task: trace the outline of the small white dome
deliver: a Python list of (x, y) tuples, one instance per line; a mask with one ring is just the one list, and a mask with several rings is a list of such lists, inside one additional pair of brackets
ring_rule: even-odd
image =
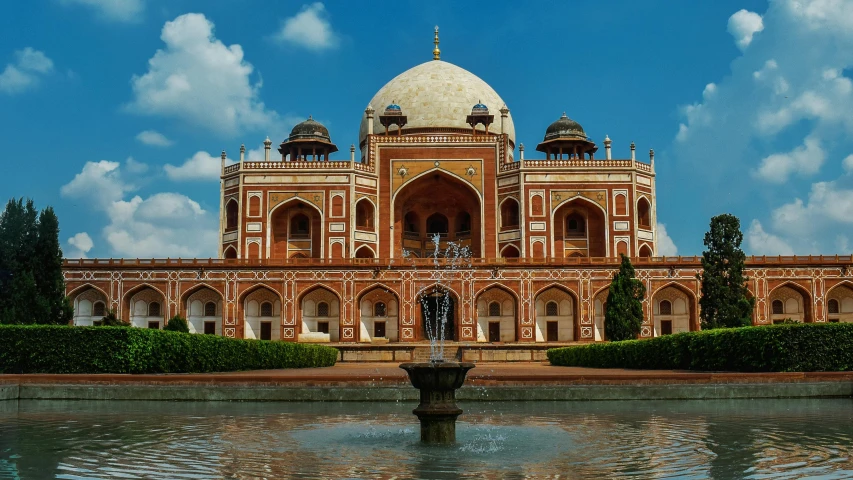
[[(369, 103), (379, 112), (391, 104), (398, 104), (408, 120), (404, 130), (412, 128), (443, 127), (457, 128), (471, 130), (465, 119), (474, 105), (480, 103), (484, 104), (495, 113), (506, 104), (490, 86), (477, 76), (458, 66), (439, 60), (431, 60), (407, 70), (390, 81), (378, 91)], [(511, 115), (509, 115), (504, 128), (511, 142), (515, 145), (515, 131)], [(360, 143), (367, 137), (367, 118), (363, 113), (359, 138)], [(499, 112), (489, 130), (495, 133), (500, 133), (500, 115)], [(484, 126), (478, 125), (478, 131), (484, 131)], [(380, 127), (375, 127), (378, 133)]]

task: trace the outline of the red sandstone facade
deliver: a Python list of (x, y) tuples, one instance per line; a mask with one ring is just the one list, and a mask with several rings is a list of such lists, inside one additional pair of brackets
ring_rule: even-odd
[[(320, 342), (411, 342), (425, 339), (420, 298), (439, 282), (452, 303), (450, 339), (467, 342), (562, 342), (603, 340), (603, 319), (607, 289), (621, 254), (630, 255), (648, 292), (641, 337), (698, 329), (698, 258), (656, 258), (656, 189), (653, 151), (647, 164), (637, 160), (631, 143), (629, 159), (612, 159), (610, 138), (604, 139), (604, 159), (594, 157), (598, 149), (579, 125), (564, 115), (549, 127), (537, 149), (546, 159), (525, 160), (523, 144), (516, 149), (513, 120), (498, 94), (478, 78), (456, 66), (434, 60), (397, 76), (377, 93), (364, 113), (358, 151), (353, 144), (346, 160), (329, 159), (336, 150), (326, 127), (311, 119), (296, 126), (271, 159), (271, 141), (267, 140), (265, 162), (246, 162), (242, 146), (239, 163), (226, 166), (224, 151), (221, 181), (220, 260), (69, 260), (64, 267), (69, 294), (75, 305), (75, 324), (91, 324), (111, 308), (138, 327), (160, 327), (174, 313), (187, 316), (193, 332), (248, 338)], [(749, 286), (756, 299), (755, 324), (764, 324), (790, 317), (806, 322), (853, 321), (853, 287), (850, 257), (749, 258)], [(470, 248), (472, 264), (455, 271), (435, 270), (430, 260), (432, 237), (438, 234), (442, 248), (451, 241)]]

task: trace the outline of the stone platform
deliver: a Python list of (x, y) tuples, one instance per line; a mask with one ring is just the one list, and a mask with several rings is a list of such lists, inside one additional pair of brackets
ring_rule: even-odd
[[(524, 343), (514, 344), (492, 343), (458, 342), (446, 342), (444, 359), (468, 362), (547, 362), (547, 349), (583, 344), (578, 342), (572, 343)], [(420, 343), (400, 343), (370, 344), (348, 343), (333, 343), (325, 344), (339, 350), (338, 362), (420, 362), (429, 361), (430, 355), (430, 348), (428, 342)]]
[[(136, 375), (101, 374), (97, 375), (0, 375), (0, 400), (77, 400), (302, 401), (418, 401), (418, 391), (412, 388), (405, 372), (396, 364), (386, 363), (342, 363), (333, 367), (290, 370), (275, 370), (204, 374)], [(456, 396), (461, 401), (562, 401), (731, 399), (845, 397), (853, 397), (853, 372), (769, 373), (695, 372), (579, 368), (552, 366), (546, 363), (481, 363), (468, 373), (468, 379)]]

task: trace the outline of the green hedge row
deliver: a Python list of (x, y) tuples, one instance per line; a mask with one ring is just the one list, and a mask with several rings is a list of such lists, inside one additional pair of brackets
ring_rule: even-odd
[(218, 336), (182, 333), (150, 329), (119, 327), (81, 327), (26, 325), (0, 325), (0, 373), (194, 373), (287, 368), (322, 367), (335, 365), (338, 351), (330, 347), (281, 342), (235, 339)]
[(654, 369), (755, 372), (824, 371), (845, 371), (853, 369), (853, 324), (828, 323), (824, 324), (792, 324), (724, 329), (674, 334), (643, 340), (633, 340), (551, 349), (546, 353), (552, 365), (605, 368)]

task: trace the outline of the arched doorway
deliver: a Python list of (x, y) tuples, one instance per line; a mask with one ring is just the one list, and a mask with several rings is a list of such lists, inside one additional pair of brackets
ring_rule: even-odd
[(516, 303), (514, 297), (502, 288), (492, 287), (481, 293), (477, 298), (477, 341), (493, 343), (498, 342), (513, 342), (517, 340), (516, 329)]
[(536, 326), (535, 337), (535, 342), (567, 342), (575, 340), (575, 300), (573, 295), (559, 287), (550, 287), (537, 295), (535, 303)]
[(458, 338), (456, 330), (456, 298), (450, 291), (441, 287), (432, 287), (422, 293), (419, 297), (421, 329), (422, 339), (434, 338), (438, 339), (443, 337), (446, 341), (454, 341)]
[(581, 256), (586, 257), (603, 257), (607, 256), (606, 219), (604, 213), (598, 205), (584, 198), (576, 198), (561, 205), (554, 214), (554, 256), (561, 257)]
[(281, 336), (281, 302), (278, 294), (266, 287), (260, 287), (253, 290), (244, 297), (243, 302), (244, 324), (244, 339), (279, 340)]
[(71, 297), (74, 308), (73, 323), (74, 326), (88, 326), (99, 325), (103, 318), (108, 312), (107, 306), (109, 302), (106, 295), (96, 288), (89, 286), (75, 293)]
[(657, 336), (692, 331), (698, 323), (695, 318), (695, 296), (686, 290), (670, 284), (654, 293), (652, 309), (653, 319), (653, 336)]
[(222, 298), (220, 294), (209, 287), (203, 286), (191, 292), (185, 299), (186, 317), (190, 333), (200, 333), (216, 335), (222, 335)]
[(827, 313), (826, 318), (828, 322), (837, 323), (853, 323), (853, 289), (847, 284), (842, 284), (832, 288), (827, 295)]
[(470, 248), (472, 257), (481, 257), (481, 242), (482, 238), (480, 200), (477, 194), (470, 185), (445, 173), (436, 171), (424, 175), (406, 184), (396, 195), (394, 201), (394, 229), (395, 233), (394, 246), (394, 256), (402, 256), (404, 249), (415, 256), (423, 258), (433, 254), (432, 233), (438, 233), (441, 238), (441, 249), (446, 247), (446, 241), (453, 241)]
[(359, 303), (360, 311), (360, 330), (359, 341), (366, 343), (386, 340), (391, 343), (399, 340), (398, 312), (398, 303), (396, 295), (386, 288), (378, 285), (363, 295)]
[(298, 341), (303, 342), (339, 342), (341, 337), (340, 326), (340, 303), (338, 297), (331, 291), (322, 287), (317, 287), (304, 295), (301, 300), (301, 331)]
[(276, 207), (270, 218), (271, 228), (271, 258), (279, 258), (283, 259), (296, 257), (305, 258), (320, 258), (322, 242), (322, 218), (320, 212), (312, 205), (297, 199)]
[(367, 246), (360, 246), (356, 251), (355, 258), (366, 259), (375, 258), (374, 252)]
[(130, 322), (133, 327), (159, 329), (165, 325), (165, 320), (167, 311), (163, 294), (153, 288), (145, 286), (132, 293), (129, 299)]
[(808, 323), (812, 322), (811, 307), (812, 304), (810, 295), (806, 292), (804, 288), (794, 283), (789, 283), (780, 286), (774, 289), (769, 296), (771, 311), (771, 320), (774, 324), (783, 322), (789, 319), (794, 321)]

